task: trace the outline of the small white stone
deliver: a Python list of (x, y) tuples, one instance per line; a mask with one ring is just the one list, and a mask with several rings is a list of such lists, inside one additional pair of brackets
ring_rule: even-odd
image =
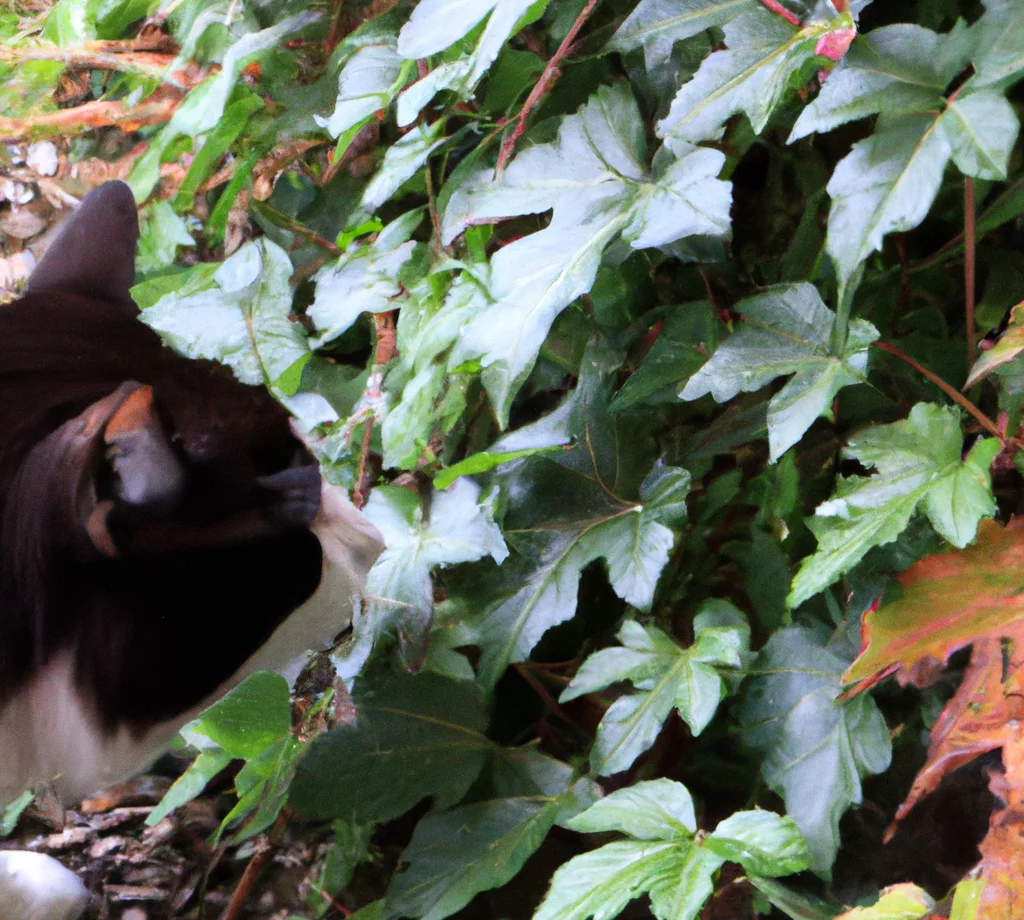
[(89, 892), (78, 877), (54, 858), (44, 854), (25, 851), (0, 851), (0, 920), (77, 920), (85, 910), (90, 900)]
[(57, 149), (53, 143), (48, 141), (42, 141), (29, 146), (25, 164), (41, 176), (52, 176), (57, 173), (58, 165), (58, 156)]

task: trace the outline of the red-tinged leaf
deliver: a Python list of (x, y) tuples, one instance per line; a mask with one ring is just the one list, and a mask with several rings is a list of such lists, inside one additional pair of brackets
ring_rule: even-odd
[(899, 599), (863, 616), (863, 645), (861, 653), (844, 676), (844, 682), (856, 684), (852, 692), (859, 692), (889, 674), (912, 667), (928, 655), (943, 662), (954, 652), (984, 637), (1002, 637), (1014, 631), (1024, 614), (1024, 517), (1017, 517), (1004, 528), (992, 521), (981, 521), (976, 542), (963, 550), (926, 557), (899, 575), (905, 594)]
[(977, 868), (978, 875), (986, 882), (976, 916), (985, 920), (1019, 920), (1020, 906), (1024, 901), (1024, 878), (1020, 871), (1020, 842), (1024, 832), (1024, 724), (1018, 722), (1007, 725), (1003, 756), (1006, 773), (1006, 787), (1000, 790), (1006, 801), (1005, 807), (994, 812), (990, 820), (989, 831), (979, 847), (982, 859)]
[(970, 388), (998, 367), (1014, 359), (1024, 348), (1024, 311), (1019, 317), (1017, 311), (1021, 304), (1017, 304), (1011, 309), (1007, 326), (994, 342), (983, 341), (981, 354), (973, 366), (963, 388)]
[(918, 774), (907, 798), (896, 813), (896, 821), (902, 820), (916, 804), (932, 792), (946, 775), (988, 751), (1003, 747), (1013, 739), (1013, 730), (1009, 728), (1024, 718), (1024, 625), (1018, 623), (1014, 643), (1015, 654), (1004, 664), (1003, 644), (999, 639), (987, 638), (974, 643), (970, 664), (956, 693), (949, 701), (933, 727), (927, 761)]

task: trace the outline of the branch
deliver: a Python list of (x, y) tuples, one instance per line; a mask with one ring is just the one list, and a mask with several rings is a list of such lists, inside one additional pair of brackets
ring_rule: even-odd
[(938, 387), (950, 398), (976, 419), (983, 428), (999, 439), (1004, 446), (1009, 446), (1010, 440), (1002, 430), (972, 402), (954, 388), (932, 372), (928, 370), (893, 345), (879, 341), (872, 343), (877, 348), (893, 355), (906, 363)]
[(589, 0), (577, 18), (554, 54), (548, 62), (538, 81), (531, 92), (517, 117), (514, 130), (502, 143), (496, 166), (496, 175), (500, 177), (519, 139), (525, 131), (526, 121), (530, 112), (547, 92), (559, 74), (558, 67), (567, 55), (578, 33), (597, 5), (597, 0)]
[(975, 191), (972, 177), (968, 176), (965, 178), (964, 197), (964, 234), (965, 246), (964, 277), (965, 317), (967, 337), (967, 347), (968, 367), (970, 368), (977, 356), (977, 334), (975, 320), (975, 268), (976, 264), (975, 201)]
[(67, 135), (77, 134), (103, 127), (116, 126), (127, 132), (132, 132), (143, 126), (168, 122), (183, 98), (179, 91), (169, 90), (161, 95), (155, 93), (146, 101), (132, 108), (127, 108), (119, 101), (94, 101), (68, 109), (20, 118), (0, 117), (0, 143), (16, 143), (54, 134)]
[(56, 48), (28, 48), (0, 46), (0, 60), (15, 63), (26, 61), (51, 60), (61, 62), (70, 68), (118, 71), (161, 81), (167, 80), (167, 68), (175, 59), (175, 55), (142, 51), (130, 52), (119, 54), (82, 47)]

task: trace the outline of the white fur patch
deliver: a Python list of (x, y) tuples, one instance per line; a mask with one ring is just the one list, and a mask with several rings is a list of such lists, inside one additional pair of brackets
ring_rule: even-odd
[[(323, 547), (324, 570), (319, 589), (274, 632), (268, 641), (207, 699), (179, 716), (153, 727), (140, 739), (124, 729), (112, 736), (105, 732), (75, 691), (70, 654), (55, 656), (0, 712), (0, 800), (8, 800), (33, 784), (50, 781), (64, 800), (70, 804), (108, 785), (124, 780), (148, 766), (167, 746), (179, 728), (248, 675), (258, 670), (276, 670), (293, 682), (308, 659), (310, 650), (326, 648), (351, 621), (352, 609), (363, 593), (366, 574), (383, 548), (379, 532), (353, 507), (342, 490), (325, 485), (320, 511), (311, 528)], [(188, 669), (188, 661), (181, 661), (181, 668)]]

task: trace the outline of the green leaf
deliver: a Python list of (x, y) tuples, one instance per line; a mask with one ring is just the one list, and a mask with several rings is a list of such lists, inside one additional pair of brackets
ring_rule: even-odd
[(747, 876), (751, 884), (777, 908), (793, 920), (833, 920), (842, 908), (835, 906), (813, 895), (797, 890), (774, 879), (761, 877), (749, 872)]
[[(571, 768), (533, 750), (507, 752), (522, 762), (516, 769), (514, 781), (503, 796), (456, 807), (448, 811), (431, 813), (420, 821), (410, 843), (401, 856), (407, 868), (395, 876), (386, 895), (386, 912), (388, 917), (412, 916), (430, 920), (442, 920), (461, 909), (479, 892), (501, 886), (513, 878), (546, 837), (549, 829), (567, 806), (574, 809), (573, 778)], [(540, 785), (533, 778), (539, 774)]]
[(471, 52), (454, 61), (442, 63), (406, 91), (399, 100), (398, 121), (399, 126), (410, 125), (423, 107), (442, 89), (454, 91), (463, 99), (469, 98), (477, 84), (493, 63), (509, 38), (524, 24), (526, 18), (535, 19), (542, 14), (550, 0), (463, 0), (455, 5), (445, 0), (425, 0), (416, 6), (410, 19), (399, 34), (398, 49), (405, 58), (422, 59), (446, 49), (465, 36), (486, 17), (486, 25), (481, 31)]
[(842, 292), (846, 290), (862, 262), (875, 250), (880, 250), (885, 234), (913, 229), (924, 219), (938, 191), (951, 150), (947, 134), (934, 114), (879, 118), (874, 135), (855, 144), (850, 154), (837, 165), (827, 186), (832, 203), (828, 226), (826, 248), (835, 264)]
[(756, 391), (780, 375), (796, 375), (769, 401), (768, 422), (770, 457), (773, 462), (800, 439), (815, 419), (830, 412), (833, 399), (842, 387), (864, 381), (868, 362), (868, 344), (878, 338), (878, 331), (865, 320), (852, 321), (842, 356), (833, 355), (829, 346), (836, 315), (825, 306), (812, 284), (779, 285), (738, 303), (736, 308), (744, 317), (744, 326), (719, 346), (710, 360), (689, 381), (680, 396), (691, 401), (710, 392), (718, 402), (725, 402), (743, 391)]
[(854, 908), (842, 914), (842, 920), (920, 920), (930, 915), (936, 906), (935, 902), (927, 892), (912, 883), (902, 883), (884, 889), (876, 903), (872, 906)]
[(652, 841), (691, 840), (697, 829), (693, 801), (689, 791), (680, 783), (667, 779), (658, 779), (639, 783), (614, 791), (565, 823), (568, 828), (584, 833), (619, 831), (637, 840)]
[(299, 813), (314, 819), (340, 818), (361, 823), (389, 820), (402, 814), (425, 797), (433, 796), (435, 809), (449, 808), (460, 800), (481, 771), (494, 746), (482, 733), (486, 723), (482, 700), (472, 685), (427, 674), (416, 677), (397, 671), (382, 670), (357, 680), (353, 696), (357, 709), (357, 723), (345, 725), (315, 739), (301, 763), (291, 788), (290, 803)]
[(995, 514), (989, 467), (1001, 447), (997, 438), (979, 439), (962, 460), (963, 439), (958, 411), (923, 402), (915, 406), (906, 420), (868, 429), (850, 441), (843, 455), (879, 471), (873, 476), (840, 478), (834, 497), (819, 506), (808, 523), (818, 540), (818, 550), (804, 561), (792, 584), (788, 602), (794, 608), (850, 570), (871, 547), (891, 542), (906, 528), (914, 511), (920, 508), (943, 537), (961, 549), (974, 539), (980, 519)]
[(169, 203), (165, 201), (157, 201), (148, 206), (140, 217), (140, 235), (136, 263), (138, 271), (144, 274), (155, 272), (172, 265), (175, 260), (179, 246), (195, 247), (195, 242), (187, 230), (184, 220), (176, 214)]
[(725, 235), (729, 227), (730, 190), (728, 185), (715, 177), (725, 159), (718, 151), (694, 150), (650, 174), (647, 167), (643, 120), (626, 84), (600, 88), (577, 114), (563, 118), (555, 143), (537, 145), (520, 153), (496, 182), (489, 169), (475, 174), (451, 196), (442, 219), (442, 237), (446, 244), (471, 224), (554, 209), (549, 227), (505, 245), (492, 257), (491, 295), (496, 302), (467, 326), (455, 355), (458, 361), (478, 360), (484, 368), (483, 381), (502, 422), (506, 423), (512, 399), (530, 371), (557, 314), (592, 287), (604, 249), (620, 234), (636, 248), (661, 245), (689, 235)]
[(674, 541), (673, 528), (683, 520), (690, 477), (685, 470), (657, 465), (641, 482), (644, 438), (619, 417), (613, 417), (607, 412), (607, 381), (600, 353), (592, 348), (585, 356), (580, 384), (561, 409), (498, 443), (502, 448), (535, 446), (534, 438), (548, 444), (570, 435), (576, 445), (553, 458), (531, 457), (508, 469), (506, 487), (516, 498), (514, 513), (505, 517), (504, 532), (514, 553), (491, 578), (482, 580), (472, 591), (474, 614), (469, 624), (483, 650), (479, 676), (484, 686), (493, 686), (510, 663), (526, 659), (547, 628), (570, 619), (575, 614), (577, 589), (582, 568), (599, 557), (606, 560), (612, 586), (618, 595), (638, 609), (647, 609), (653, 601), (654, 589)]
[(611, 51), (628, 51), (643, 47), (648, 70), (654, 69), (668, 60), (674, 43), (690, 37), (710, 28), (723, 25), (733, 18), (753, 8), (755, 0), (641, 0), (615, 33), (608, 46)]
[(493, 452), (486, 451), (474, 454), (455, 464), (443, 470), (434, 477), (434, 485), (435, 489), (445, 489), (456, 480), (464, 476), (471, 476), (489, 471), (503, 464), (537, 454), (563, 450), (562, 446), (546, 446), (513, 451)]
[(948, 39), (918, 25), (901, 23), (880, 28), (855, 39), (843, 59), (829, 76), (817, 97), (802, 111), (789, 138), (790, 143), (813, 132), (824, 133), (844, 123), (877, 114), (906, 115), (941, 109), (945, 106), (944, 91), (947, 84), (957, 74), (939, 70), (940, 56)]
[(405, 182), (412, 178), (428, 159), (431, 153), (445, 142), (446, 138), (441, 135), (445, 127), (443, 119), (439, 120), (430, 125), (421, 125), (414, 127), (388, 148), (380, 168), (365, 189), (360, 206), (367, 211), (374, 211), (394, 195)]
[(310, 343), (317, 348), (335, 339), (348, 329), (362, 313), (390, 312), (399, 305), (403, 288), (398, 279), (400, 271), (413, 257), (418, 244), (409, 239), (423, 216), (417, 211), (403, 216), (390, 223), (372, 244), (352, 247), (340, 256), (335, 264), (326, 266), (315, 275), (316, 291), (314, 302), (306, 312), (315, 325), (319, 336)]
[(626, 621), (618, 634), (623, 647), (598, 651), (587, 659), (560, 699), (566, 701), (622, 681), (631, 681), (637, 688), (637, 692), (619, 697), (608, 709), (599, 725), (592, 760), (595, 772), (601, 775), (610, 775), (629, 768), (640, 754), (651, 747), (672, 710), (676, 709), (695, 735), (699, 735), (712, 719), (727, 688), (717, 668), (740, 668), (749, 644), (749, 628), (734, 607), (734, 623), (720, 626), (704, 612), (695, 617), (695, 642), (685, 650), (658, 628)]
[(190, 731), (201, 734), (210, 739), (233, 758), (249, 759), (256, 756), (288, 734), (291, 726), (290, 691), (286, 680), (279, 675), (268, 672), (256, 672), (207, 709), (190, 724)]
[(198, 284), (166, 294), (141, 314), (141, 320), (158, 332), (171, 347), (188, 357), (214, 359), (231, 367), (237, 378), (246, 383), (267, 383), (281, 386), (312, 356), (301, 326), (289, 320), (292, 298), (289, 282), (292, 266), (287, 254), (268, 238), (248, 242), (210, 275), (198, 276)]
[[(550, 889), (532, 920), (612, 920), (619, 915), (628, 902), (657, 886), (660, 891), (670, 887), (673, 892), (684, 886), (695, 895), (687, 909), (667, 912), (655, 908), (655, 915), (661, 920), (688, 920), (695, 917), (712, 890), (711, 875), (721, 862), (711, 857), (712, 865), (701, 865), (701, 871), (679, 878), (691, 852), (704, 853), (688, 843), (628, 841), (617, 841), (571, 859), (554, 872)], [(669, 900), (662, 894), (661, 902)]]
[(724, 28), (726, 50), (714, 52), (706, 58), (693, 78), (682, 86), (672, 103), (668, 115), (657, 124), (657, 132), (677, 149), (706, 140), (719, 138), (728, 119), (738, 112), (746, 113), (756, 134), (761, 132), (774, 110), (792, 90), (796, 78), (819, 59), (815, 50), (819, 40), (835, 28), (852, 25), (846, 18), (806, 23), (800, 29), (759, 4), (750, 4), (749, 9), (727, 23)]
[(368, 121), (379, 110), (387, 110), (392, 101), (408, 78), (409, 71), (401, 55), (397, 52), (395, 37), (385, 35), (374, 35), (372, 40), (355, 50), (339, 72), (337, 97), (333, 114), (326, 120), (318, 118), (318, 122), (335, 138)]
[(401, 487), (385, 486), (374, 490), (365, 509), (366, 516), (381, 532), (387, 547), (368, 576), (368, 589), (373, 598), (371, 608), (393, 604), (410, 606), (418, 610), (430, 611), (434, 603), (430, 572), (432, 566), (474, 561), (489, 555), (499, 564), (509, 555), (501, 532), (493, 520), (493, 510), (490, 498), (480, 501), (481, 487), (469, 480), (461, 479), (445, 491), (436, 491), (431, 499), (429, 520), (424, 518), (423, 510), (415, 494)]
[(989, 90), (962, 95), (949, 101), (940, 121), (950, 145), (954, 162), (962, 173), (979, 179), (1006, 180), (1009, 159), (1019, 132), (1020, 124), (1013, 106), (1000, 93)]
[(747, 872), (769, 877), (786, 875), (800, 872), (810, 867), (811, 857), (805, 840), (792, 818), (780, 816), (768, 811), (755, 810), (735, 813), (718, 824), (715, 830), (705, 838), (702, 845), (724, 859), (741, 864)]
[(30, 790), (25, 790), (8, 803), (4, 803), (2, 813), (0, 817), (0, 837), (8, 837), (15, 829), (22, 814), (35, 798), (34, 793)]
[(806, 839), (816, 873), (828, 873), (839, 846), (839, 819), (849, 806), (861, 802), (861, 777), (886, 770), (890, 762), (891, 744), (886, 724), (870, 695), (864, 694), (840, 703), (841, 677), (849, 663), (828, 649), (809, 628), (793, 627), (777, 632), (760, 652), (738, 713), (745, 741), (762, 755), (761, 773), (768, 785), (785, 799), (787, 812)]
[(971, 31), (977, 48), (973, 57), (975, 73), (970, 82), (976, 88), (992, 86), (1002, 88), (1017, 80), (1024, 69), (1024, 12), (1014, 0), (985, 0), (986, 11), (974, 25)]

